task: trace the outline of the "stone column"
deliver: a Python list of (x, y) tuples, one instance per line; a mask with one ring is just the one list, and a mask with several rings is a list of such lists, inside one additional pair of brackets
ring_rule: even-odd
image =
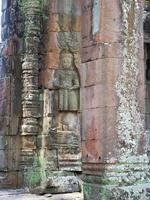
[(22, 115), (21, 138), (22, 143), (21, 152), (21, 164), (24, 169), (32, 166), (33, 160), (36, 150), (36, 138), (39, 131), (39, 120), (41, 115), (40, 110), (40, 99), (38, 83), (38, 75), (40, 66), (39, 55), (39, 47), (41, 31), (41, 7), (40, 0), (28, 0), (22, 3), (22, 9), (24, 16), (24, 49), (22, 69), (23, 92), (22, 93)]
[[(2, 40), (0, 46), (0, 188), (9, 187), (13, 187), (15, 188), (19, 186), (20, 182), (18, 182), (19, 168), (19, 154), (20, 150), (19, 139), (19, 129), (21, 114), (21, 75), (20, 52), (20, 37), (18, 29), (19, 24), (18, 20), (20, 12), (18, 5), (16, 1), (2, 0), (2, 6), (1, 29), (2, 27), (1, 38)], [(13, 11), (16, 10), (16, 12)]]
[(147, 176), (148, 168), (148, 161), (146, 151), (146, 139), (144, 123), (144, 78), (143, 45), (143, 25), (142, 16), (143, 8), (142, 1), (133, 0), (135, 1), (117, 0), (112, 3), (108, 0), (82, 1), (82, 66), (80, 72), (81, 75), (83, 108), (82, 147), (82, 158), (84, 198), (86, 200), (98, 200), (103, 199), (112, 200), (123, 200), (132, 199), (145, 200), (150, 198), (149, 193), (149, 181)]

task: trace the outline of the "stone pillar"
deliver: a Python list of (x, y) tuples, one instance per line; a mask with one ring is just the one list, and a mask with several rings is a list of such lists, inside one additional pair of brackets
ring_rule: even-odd
[[(20, 11), (17, 1), (3, 0), (2, 3), (2, 13), (1, 24), (2, 28), (1, 37), (2, 40), (0, 46), (0, 187), (4, 188), (5, 187), (12, 187), (16, 188), (20, 184), (18, 181), (19, 161), (20, 145), (19, 138), (20, 140), (19, 133), (19, 129), (21, 114), (21, 75), (20, 52), (20, 37), (18, 29), (19, 24), (18, 19), (20, 15)], [(16, 12), (13, 11), (16, 10)]]
[(36, 138), (39, 131), (39, 120), (41, 116), (40, 109), (40, 99), (38, 83), (38, 77), (40, 65), (39, 56), (40, 58), (39, 51), (39, 47), (41, 32), (41, 7), (40, 0), (27, 0), (26, 2), (22, 2), (22, 10), (24, 17), (24, 49), (22, 69), (22, 80), (23, 84), (22, 97), (22, 115), (21, 138), (22, 145), (21, 150), (21, 165), (23, 169), (25, 169), (32, 166), (33, 161), (36, 150)]
[(146, 152), (146, 139), (144, 123), (144, 78), (143, 45), (143, 25), (142, 16), (143, 8), (142, 1), (133, 0), (135, 1), (117, 0), (112, 3), (108, 0), (90, 0), (82, 2), (82, 66), (80, 72), (81, 76), (83, 108), (82, 146), (82, 157), (84, 200), (98, 200), (103, 199), (112, 200), (125, 200), (130, 199), (147, 200), (150, 198), (149, 193), (150, 189), (149, 182), (147, 175), (148, 171), (148, 160)]

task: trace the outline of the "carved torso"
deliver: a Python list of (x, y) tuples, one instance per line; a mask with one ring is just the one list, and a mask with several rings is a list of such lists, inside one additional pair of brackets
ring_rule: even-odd
[(72, 70), (66, 70), (60, 69), (62, 70), (58, 70), (55, 75), (54, 83), (54, 87), (68, 89), (73, 89), (74, 86), (76, 89), (79, 88), (79, 84), (78, 75), (76, 71)]

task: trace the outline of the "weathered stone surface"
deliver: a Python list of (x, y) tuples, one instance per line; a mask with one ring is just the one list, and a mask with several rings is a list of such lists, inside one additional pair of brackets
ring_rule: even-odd
[(60, 57), (59, 53), (58, 53), (54, 51), (55, 52), (50, 52), (45, 55), (44, 64), (45, 62), (45, 68), (51, 68), (49, 69), (53, 68), (52, 69), (58, 68), (59, 64), (59, 55)]
[[(145, 69), (143, 65), (143, 30), (142, 1), (133, 1), (117, 0), (112, 3), (108, 0), (39, 0), (13, 1), (3, 0), (2, 11), (2, 39), (0, 61), (0, 181), (0, 187), (15, 187), (24, 185), (23, 179), (32, 192), (40, 194), (50, 191), (54, 193), (80, 191), (78, 176), (81, 172), (81, 149), (80, 145), (82, 136), (82, 162), (84, 194), (85, 200), (113, 199), (132, 200), (138, 199), (149, 200), (148, 160), (146, 154), (146, 142), (149, 142), (145, 135), (144, 120), (144, 112), (147, 131), (149, 137), (150, 111), (149, 106), (150, 94), (148, 85), (149, 79), (149, 45), (146, 44), (147, 48), (145, 56)], [(146, 43), (150, 42), (149, 25), (149, 1), (145, 1), (144, 24), (145, 33), (144, 37)], [(145, 94), (144, 80), (146, 77), (146, 100), (144, 98)], [(82, 55), (80, 60), (80, 48), (82, 44)], [(143, 110), (146, 101), (146, 111)], [(148, 148), (148, 157), (150, 152)]]
[(116, 188), (114, 185), (114, 187), (110, 186), (110, 187), (101, 186), (101, 187), (97, 184), (92, 185), (88, 184), (85, 184), (84, 197), (86, 200), (90, 199), (89, 196), (93, 199), (96, 200), (98, 200), (102, 198), (109, 199), (119, 200), (118, 199), (124, 200), (129, 199), (129, 200), (136, 199), (142, 200), (143, 199), (149, 199), (149, 197), (148, 193), (146, 189), (148, 186), (148, 184), (139, 185), (124, 187), (120, 187)]
[(53, 82), (55, 71), (54, 69), (46, 69), (42, 71), (40, 78), (40, 82), (43, 87), (44, 85), (44, 88), (49, 89), (53, 89)]
[(1, 159), (0, 166), (0, 171), (2, 171), (5, 170), (3, 171), (7, 170), (7, 157), (8, 155), (6, 151), (4, 150), (0, 150), (0, 161)]
[[(51, 177), (48, 177), (48, 184), (47, 182), (48, 191), (50, 191), (52, 193), (60, 193), (75, 192), (79, 192), (81, 190), (80, 187), (78, 178), (72, 175), (66, 174), (66, 175), (61, 174), (55, 172), (51, 174)], [(56, 175), (54, 174), (56, 173)]]
[(9, 118), (7, 117), (0, 117), (0, 135), (8, 135), (9, 133), (9, 127), (8, 129), (9, 123)]
[(48, 200), (46, 199), (55, 200), (61, 200), (63, 198), (65, 200), (82, 200), (83, 198), (82, 194), (80, 193), (63, 194), (59, 194), (53, 195), (49, 194), (40, 196), (36, 195), (30, 194), (24, 190), (21, 189), (13, 190), (8, 189), (10, 190), (5, 189), (4, 191), (4, 189), (0, 191), (0, 200), (17, 200), (18, 198), (22, 199), (35, 200)]
[(59, 113), (58, 119), (57, 136), (58, 145), (59, 144), (64, 144), (68, 146), (78, 145), (80, 142), (80, 128), (79, 115), (77, 115), (73, 113), (61, 113), (60, 115)]
[[(92, 32), (94, 24), (92, 24), (93, 12), (97, 12), (97, 6), (90, 1), (83, 2), (82, 13), (83, 11), (83, 32), (82, 36), (83, 42), (83, 63), (80, 70), (82, 86), (82, 102), (83, 106), (82, 125), (82, 159), (83, 179), (84, 197), (86, 200), (99, 199), (149, 199), (148, 189), (149, 190), (147, 173), (148, 167), (147, 163), (146, 148), (142, 148), (145, 143), (145, 131), (143, 125), (144, 104), (142, 100), (137, 98), (141, 92), (144, 85), (143, 80), (143, 65), (140, 60), (139, 51), (142, 41), (141, 37), (142, 25), (139, 20), (142, 12), (142, 2), (136, 2), (116, 1), (110, 8), (110, 2), (106, 0), (102, 2), (100, 12), (100, 29), (96, 35), (92, 37)], [(91, 49), (94, 53), (90, 55)], [(85, 23), (88, 18), (88, 25)], [(123, 12), (121, 16), (121, 8)]]
[(0, 136), (0, 150), (4, 150), (5, 149), (7, 144), (5, 136)]
[(59, 167), (61, 170), (68, 171), (73, 171), (80, 172), (81, 170), (81, 149), (77, 146), (73, 146), (69, 145), (71, 146), (63, 145), (65, 146), (61, 145), (63, 146), (59, 147), (58, 154), (59, 163)]
[(36, 149), (36, 137), (25, 135), (27, 136), (22, 136), (22, 148), (26, 150), (30, 150), (31, 148), (31, 150)]
[[(40, 81), (41, 87), (44, 87), (43, 102), (43, 123), (42, 125), (43, 129), (41, 134), (38, 138), (38, 144), (40, 148), (40, 155), (44, 155), (45, 161), (47, 164), (46, 174), (50, 174), (54, 170), (56, 171), (56, 175), (63, 172), (63, 170), (74, 171), (81, 171), (80, 162), (81, 155), (80, 152), (80, 125), (79, 121), (80, 115), (77, 113), (80, 109), (80, 93), (79, 95), (80, 84), (79, 75), (77, 70), (80, 65), (80, 18), (81, 11), (80, 3), (82, 2), (78, 1), (45, 1), (43, 7), (45, 11), (44, 15), (44, 29), (41, 52), (44, 54), (43, 62), (44, 66), (40, 74)], [(61, 174), (58, 178), (58, 182), (61, 182), (61, 178), (63, 178), (64, 187), (66, 192), (70, 192), (67, 179), (68, 175), (66, 173), (66, 178)], [(55, 191), (61, 191), (61, 188), (56, 187)], [(48, 185), (47, 187), (52, 190), (52, 186)], [(58, 171), (53, 167), (57, 168)], [(50, 157), (48, 162), (49, 155)]]
[[(1, 167), (0, 183), (0, 187), (17, 187), (17, 183), (19, 156), (19, 147), (17, 134), (19, 129), (18, 124), (21, 113), (20, 106), (21, 108), (20, 95), (21, 91), (20, 74), (21, 69), (20, 66), (20, 60), (19, 53), (20, 49), (19, 38), (17, 42), (17, 30), (14, 31), (14, 25), (12, 21), (16, 21), (16, 16), (13, 15), (13, 11), (16, 7), (16, 2), (12, 2), (8, 0), (2, 2), (2, 34), (0, 48), (0, 61), (1, 59), (0, 66), (0, 131), (1, 139), (0, 137), (1, 142), (0, 147), (1, 154), (0, 158), (1, 162), (0, 163)], [(15, 34), (16, 41), (12, 36)], [(15, 25), (16, 29), (18, 25)], [(18, 14), (19, 10), (16, 12)], [(17, 90), (17, 95), (15, 94)]]
[(10, 188), (10, 187), (15, 189), (17, 186), (17, 172), (9, 171), (11, 172), (0, 173), (0, 188), (4, 189), (5, 188)]
[(58, 89), (59, 91), (59, 95), (58, 99), (59, 99), (58, 105), (58, 109), (61, 111), (77, 111), (79, 107), (79, 78), (77, 73), (73, 67), (73, 59), (72, 54), (63, 53), (62, 55), (61, 53), (61, 63), (60, 70), (57, 70), (55, 74), (54, 75), (54, 79), (53, 84), (54, 88)]

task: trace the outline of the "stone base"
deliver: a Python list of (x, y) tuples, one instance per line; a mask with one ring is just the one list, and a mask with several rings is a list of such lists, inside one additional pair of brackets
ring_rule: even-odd
[(80, 192), (81, 190), (80, 182), (79, 178), (71, 173), (64, 174), (66, 173), (64, 172), (53, 172), (52, 176), (50, 177), (48, 177), (47, 182), (47, 186), (46, 193), (50, 193), (49, 192), (53, 194), (61, 193), (65, 193)]
[[(135, 162), (134, 163), (128, 162), (112, 164), (109, 163), (105, 164), (93, 165), (87, 164), (89, 165), (84, 165), (84, 173), (82, 177), (83, 182), (84, 200), (150, 200), (150, 179), (148, 178), (149, 170), (148, 162), (146, 157), (142, 157), (138, 156), (140, 157), (131, 157), (130, 160)], [(91, 168), (87, 168), (90, 166)], [(93, 171), (91, 170), (92, 167)], [(90, 169), (91, 171), (87, 170)], [(140, 160), (141, 162), (138, 161)]]
[(144, 184), (125, 186), (120, 187), (118, 186), (108, 186), (104, 185), (104, 186), (96, 184), (85, 183), (83, 184), (84, 196), (84, 200), (149, 200), (150, 198), (150, 184)]

